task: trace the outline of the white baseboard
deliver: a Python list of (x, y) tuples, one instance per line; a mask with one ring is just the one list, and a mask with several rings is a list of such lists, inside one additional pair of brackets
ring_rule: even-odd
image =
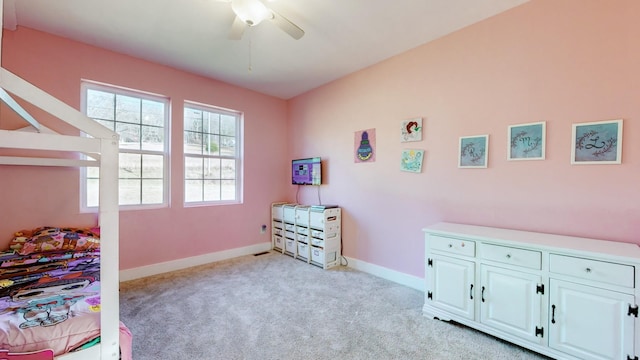
[[(229, 259), (241, 256), (249, 255), (271, 250), (271, 242), (265, 242), (249, 246), (211, 253), (165, 262), (129, 269), (123, 270), (119, 272), (120, 281), (127, 281), (159, 274), (183, 269)], [(348, 262), (348, 266), (355, 269), (420, 291), (424, 291), (424, 279), (403, 273), (353, 258), (345, 257)]]
[(241, 256), (249, 255), (271, 250), (271, 242), (265, 242), (245, 247), (238, 248), (212, 253), (205, 254), (156, 264), (123, 270), (119, 272), (120, 281), (127, 281), (168, 272), (174, 271), (196, 266), (229, 259)]
[(424, 279), (403, 273), (380, 266), (369, 263), (354, 258), (346, 257), (348, 263), (348, 267), (371, 274), (378, 277), (424, 292), (425, 286)]

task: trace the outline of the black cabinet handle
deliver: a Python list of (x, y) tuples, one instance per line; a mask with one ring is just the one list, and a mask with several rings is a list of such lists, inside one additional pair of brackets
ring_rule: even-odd
[(472, 283), (470, 286), (470, 299), (473, 300), (473, 287), (474, 287)]
[(556, 306), (554, 305), (552, 305), (552, 316), (551, 323), (554, 324), (555, 324), (556, 320), (555, 322), (555, 312)]
[(484, 294), (485, 288), (486, 287), (482, 286), (481, 293), (481, 301), (484, 302), (485, 302)]

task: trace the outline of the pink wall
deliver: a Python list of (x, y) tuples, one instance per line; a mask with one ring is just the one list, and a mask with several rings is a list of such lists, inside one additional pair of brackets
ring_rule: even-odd
[[(640, 28), (637, 24), (640, 2), (633, 0), (597, 1), (569, 0), (534, 0), (519, 7), (314, 90), (289, 101), (290, 149), (292, 157), (321, 156), (325, 161), (325, 186), (321, 187), (322, 202), (340, 204), (343, 208), (343, 238), (345, 255), (412, 275), (423, 276), (423, 227), (439, 221), (457, 222), (606, 239), (640, 244), (640, 149), (639, 102), (640, 96)], [(570, 165), (572, 123), (624, 118), (623, 165)], [(513, 124), (547, 121), (547, 148), (545, 161), (507, 161), (507, 127)], [(485, 169), (457, 169), (459, 136), (490, 134), (489, 167)], [(355, 164), (353, 160), (354, 131), (376, 128), (377, 154), (375, 163)], [(420, 175), (398, 171), (401, 150), (407, 148), (426, 149), (426, 162)], [(425, 133), (422, 142), (400, 143), (400, 120), (423, 116)], [(317, 203), (316, 188), (302, 188), (299, 197), (301, 203)], [(290, 197), (294, 196), (296, 188), (290, 187)]]
[[(286, 102), (226, 84), (27, 29), (4, 32), (2, 65), (78, 109), (80, 104), (80, 79), (89, 79), (166, 95), (173, 100), (173, 119), (171, 207), (147, 211), (123, 211), (121, 217), (121, 269), (130, 268), (269, 241), (268, 235), (259, 235), (260, 224), (269, 224), (269, 205), (272, 201), (295, 198), (296, 188), (287, 184), (290, 158), (305, 156), (323, 156), (325, 185), (320, 188), (322, 202), (342, 205), (344, 253), (348, 256), (416, 276), (423, 276), (423, 237), (420, 228), (441, 220), (591, 237), (638, 243), (640, 191), (636, 191), (640, 160), (637, 101), (640, 97), (640, 43), (640, 28), (634, 26), (640, 1), (533, 0), (529, 3), (388, 60)], [(182, 208), (181, 105), (184, 99), (245, 111), (245, 204), (215, 207)], [(75, 169), (41, 169), (0, 166), (0, 244), (7, 242), (14, 230), (50, 224), (94, 225), (95, 214), (78, 214), (78, 175)], [(623, 165), (570, 165), (571, 123), (624, 118)], [(547, 121), (547, 157), (546, 161), (508, 162), (506, 158), (508, 124)], [(457, 169), (457, 146), (459, 136), (490, 134), (489, 169)], [(374, 127), (377, 133), (377, 154), (375, 163), (353, 164), (353, 132)], [(424, 117), (425, 134), (423, 142), (399, 143), (399, 121), (414, 117)], [(399, 172), (400, 151), (406, 148), (426, 149), (426, 161), (421, 174)], [(299, 202), (314, 204), (319, 201), (316, 187), (301, 188)], [(15, 128), (15, 123), (1, 107), (0, 128)]]
[[(171, 170), (171, 207), (142, 211), (122, 211), (120, 218), (120, 267), (125, 269), (270, 241), (269, 235), (260, 235), (260, 225), (270, 223), (270, 203), (286, 197), (288, 179), (287, 146), (286, 101), (180, 71), (25, 28), (19, 28), (16, 32), (4, 31), (2, 65), (6, 68), (62, 100), (76, 109), (80, 108), (80, 79), (87, 79), (169, 96), (172, 104)], [(245, 179), (243, 205), (214, 206), (183, 208), (182, 181), (182, 104), (185, 99), (232, 109), (244, 112), (244, 171)], [(83, 226), (96, 224), (96, 214), (79, 214), (79, 176), (77, 170), (65, 168), (39, 168), (0, 166), (0, 198), (3, 204), (0, 210), (0, 245), (8, 243), (14, 231), (45, 225), (70, 226)], [(7, 108), (3, 106), (0, 118), (0, 128), (9, 129), (16, 127), (16, 122), (8, 117)], [(39, 111), (33, 111), (36, 117), (43, 114)]]

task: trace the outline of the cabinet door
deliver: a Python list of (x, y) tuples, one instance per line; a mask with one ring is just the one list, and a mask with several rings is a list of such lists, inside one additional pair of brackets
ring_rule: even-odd
[(635, 304), (635, 298), (631, 295), (574, 283), (550, 279), (550, 331), (549, 346), (582, 359), (627, 359), (627, 356), (634, 357), (633, 339), (634, 333), (634, 316), (629, 314), (629, 306)]
[(543, 343), (544, 333), (541, 316), (543, 290), (537, 293), (538, 286), (541, 282), (541, 276), (487, 265), (481, 265), (481, 285), (480, 292), (481, 310), (480, 319), (484, 324), (513, 335), (538, 343)]
[(473, 320), (475, 316), (474, 303), (474, 280), (475, 266), (474, 262), (437, 255), (430, 258), (430, 264), (426, 269), (428, 278), (430, 282), (427, 287), (427, 291), (431, 293), (431, 304), (456, 315)]

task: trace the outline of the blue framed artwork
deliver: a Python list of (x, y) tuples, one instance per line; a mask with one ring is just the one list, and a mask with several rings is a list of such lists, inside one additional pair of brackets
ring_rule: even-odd
[(572, 133), (572, 143), (571, 164), (621, 164), (622, 149), (623, 123), (622, 119), (612, 120), (593, 122), (573, 124)]
[(458, 168), (487, 168), (488, 152), (488, 139), (489, 135), (480, 135), (476, 136), (460, 137), (459, 146), (459, 159)]
[(508, 143), (507, 160), (545, 160), (546, 130), (546, 122), (531, 123), (512, 125), (508, 127)]
[(405, 171), (409, 172), (420, 173), (422, 169), (422, 165), (424, 157), (424, 150), (408, 149), (402, 150), (401, 165), (401, 171)]

